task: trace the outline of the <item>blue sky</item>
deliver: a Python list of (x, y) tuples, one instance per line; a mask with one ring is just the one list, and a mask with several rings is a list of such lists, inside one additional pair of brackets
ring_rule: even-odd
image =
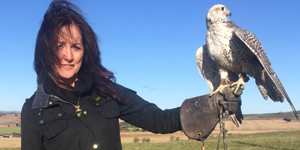
[[(299, 79), (300, 49), (300, 16), (300, 1), (296, 0), (282, 1), (262, 0), (242, 1), (221, 1), (213, 0), (209, 1), (193, 0), (186, 1), (180, 0), (116, 0), (112, 1), (104, 0), (72, 1), (79, 6), (90, 24), (99, 37), (100, 41), (101, 56), (104, 66), (115, 73), (118, 83), (134, 90), (147, 101), (154, 103), (164, 110), (180, 106), (185, 99), (211, 93), (205, 81), (198, 72), (195, 60), (196, 50), (205, 43), (206, 26), (205, 19), (207, 11), (215, 4), (224, 4), (232, 13), (231, 19), (239, 26), (256, 34), (263, 45), (273, 68), (279, 77), (297, 110), (300, 110), (300, 102), (297, 95), (300, 83)], [(25, 1), (17, 0), (2, 1), (0, 3), (0, 42), (1, 46), (0, 55), (0, 92), (1, 90), (0, 110), (9, 111), (20, 111), (25, 100), (31, 96), (36, 89), (36, 75), (33, 69), (33, 56), (36, 37), (44, 14), (51, 1), (47, 0), (29, 0)], [(287, 102), (281, 103), (263, 99), (256, 86), (253, 78), (246, 84), (246, 88), (242, 97), (242, 110), (244, 114), (257, 113), (269, 113), (292, 110)]]

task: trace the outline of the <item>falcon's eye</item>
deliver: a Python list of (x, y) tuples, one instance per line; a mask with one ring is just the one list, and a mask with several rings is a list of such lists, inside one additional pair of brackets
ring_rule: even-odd
[(225, 7), (220, 8), (222, 9), (223, 12), (225, 8)]

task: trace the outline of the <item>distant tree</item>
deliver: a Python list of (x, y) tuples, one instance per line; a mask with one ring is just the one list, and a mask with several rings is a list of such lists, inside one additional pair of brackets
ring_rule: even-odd
[(150, 138), (143, 138), (142, 140), (143, 144), (145, 142), (150, 142)]
[(134, 143), (137, 143), (141, 140), (139, 138), (135, 137), (133, 140)]
[(18, 117), (18, 114), (14, 114), (15, 117)]
[(174, 141), (174, 138), (176, 137), (172, 136), (170, 137), (170, 141)]

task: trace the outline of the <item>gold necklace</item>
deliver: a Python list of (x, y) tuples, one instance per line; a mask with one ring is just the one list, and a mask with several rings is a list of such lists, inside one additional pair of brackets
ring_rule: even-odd
[(77, 105), (76, 105), (67, 101), (66, 101), (59, 99), (52, 98), (52, 100), (57, 101), (63, 102), (71, 105), (76, 108), (75, 114), (76, 112), (77, 116), (81, 116), (82, 112), (81, 108), (80, 110), (80, 105), (79, 104), (81, 96), (80, 98), (79, 96), (78, 103)]

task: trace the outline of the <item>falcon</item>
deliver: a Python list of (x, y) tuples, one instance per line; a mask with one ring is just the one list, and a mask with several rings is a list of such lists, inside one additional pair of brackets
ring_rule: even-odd
[(206, 44), (199, 48), (196, 53), (196, 60), (199, 72), (206, 81), (209, 87), (212, 92), (211, 95), (217, 92), (222, 93), (223, 87), (237, 85), (236, 89), (242, 86), (245, 90), (245, 82), (249, 81), (249, 76), (254, 78), (257, 86), (264, 99), (267, 100), (269, 96), (274, 102), (282, 102), (286, 99), (290, 105), (297, 119), (299, 120), (297, 112), (282, 84), (274, 71), (271, 67), (271, 64), (264, 50), (262, 45), (256, 36), (256, 35), (238, 26), (225, 16), (231, 16), (231, 12), (223, 5), (218, 4), (210, 8), (207, 14), (206, 19), (207, 30), (206, 39)]

